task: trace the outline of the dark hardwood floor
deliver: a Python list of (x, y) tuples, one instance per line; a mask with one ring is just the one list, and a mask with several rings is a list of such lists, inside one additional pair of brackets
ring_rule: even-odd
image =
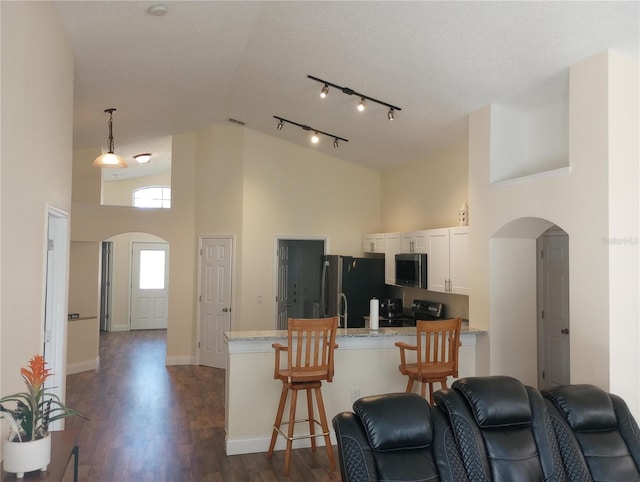
[(165, 330), (102, 333), (100, 337), (100, 369), (67, 376), (67, 404), (80, 411), (91, 420), (85, 421), (77, 417), (68, 418), (66, 423), (68, 428), (81, 427), (79, 480), (90, 482), (193, 482), (297, 481), (340, 481), (339, 469), (331, 471), (325, 448), (294, 450), (289, 477), (283, 477), (284, 451), (277, 451), (270, 461), (265, 453), (225, 456), (224, 407), (225, 370), (196, 366), (165, 366)]

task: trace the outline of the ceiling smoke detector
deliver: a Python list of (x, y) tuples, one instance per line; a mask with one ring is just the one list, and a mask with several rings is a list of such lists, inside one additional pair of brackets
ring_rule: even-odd
[(148, 12), (150, 15), (157, 16), (163, 16), (167, 14), (168, 12), (168, 8), (163, 4), (156, 4), (149, 7)]

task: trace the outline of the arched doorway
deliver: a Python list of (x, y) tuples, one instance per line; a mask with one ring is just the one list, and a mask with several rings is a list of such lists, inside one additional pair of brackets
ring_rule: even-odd
[[(540, 280), (539, 265), (540, 256), (539, 239), (547, 232), (565, 233), (551, 221), (541, 218), (527, 217), (516, 219), (505, 224), (492, 235), (490, 242), (490, 288), (491, 346), (498, 349), (491, 349), (490, 373), (511, 375), (532, 386), (543, 386), (540, 382), (551, 371), (558, 372), (557, 365), (565, 362), (564, 373), (569, 373), (569, 351), (568, 332), (564, 345), (552, 344), (546, 335), (541, 311), (549, 300), (548, 296), (552, 290), (548, 290), (546, 297)], [(568, 311), (568, 274), (566, 280), (565, 299), (561, 302), (557, 299), (553, 299), (554, 306), (564, 305)], [(566, 350), (566, 359), (558, 357), (560, 347)]]

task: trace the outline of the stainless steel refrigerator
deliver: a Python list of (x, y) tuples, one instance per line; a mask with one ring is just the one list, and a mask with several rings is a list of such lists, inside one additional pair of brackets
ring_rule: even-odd
[(385, 263), (383, 258), (359, 258), (337, 255), (323, 255), (322, 260), (320, 309), (321, 317), (339, 316), (340, 327), (345, 328), (365, 327), (365, 316), (369, 316), (370, 300), (375, 297), (379, 299), (387, 297), (389, 289), (385, 282)]

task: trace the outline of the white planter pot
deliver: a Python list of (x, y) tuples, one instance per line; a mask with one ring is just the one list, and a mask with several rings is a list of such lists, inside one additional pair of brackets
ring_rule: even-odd
[(24, 473), (37, 470), (46, 471), (51, 459), (51, 437), (49, 433), (45, 438), (28, 442), (24, 442), (10, 441), (6, 438), (3, 442), (3, 457), (4, 455), (3, 467), (6, 472), (15, 473), (17, 478), (24, 478)]

